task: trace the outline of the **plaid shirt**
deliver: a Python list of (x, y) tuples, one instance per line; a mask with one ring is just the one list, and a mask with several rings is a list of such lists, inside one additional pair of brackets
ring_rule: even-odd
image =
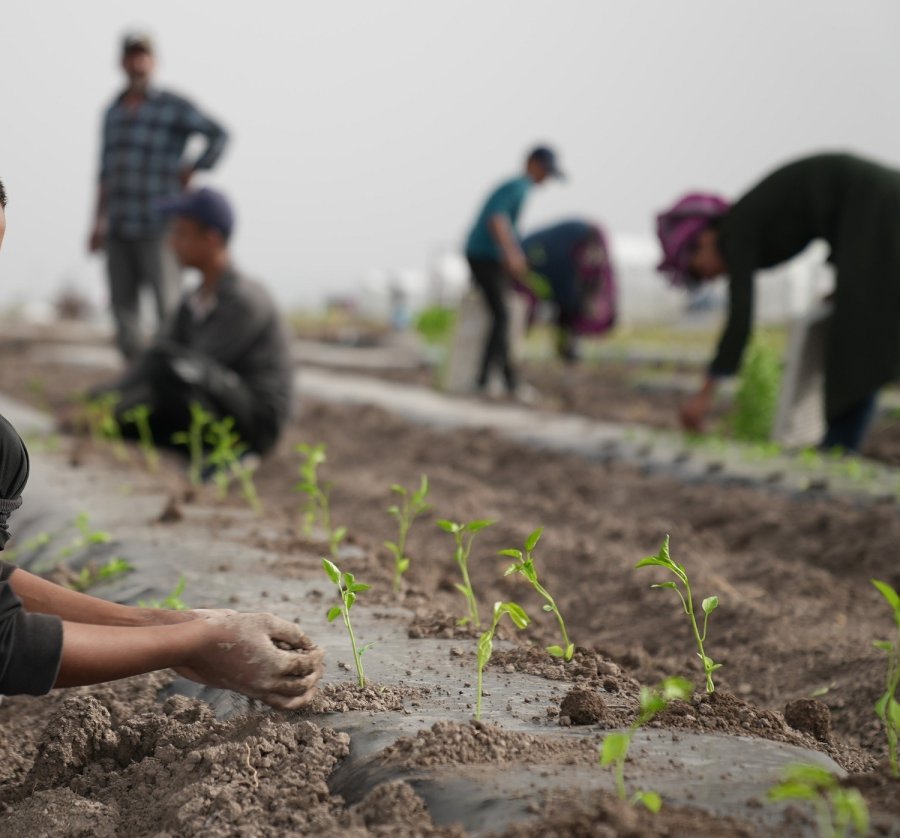
[(190, 135), (201, 134), (207, 138), (206, 150), (191, 167), (195, 169), (211, 169), (221, 155), (227, 140), (227, 134), (221, 126), (195, 108), (189, 101), (169, 92), (151, 89), (136, 108), (123, 104), (124, 93), (115, 100), (105, 113), (100, 178), (105, 191), (109, 234), (124, 238), (134, 238), (160, 234), (164, 221), (156, 203), (181, 193), (180, 171), (184, 168), (183, 154)]

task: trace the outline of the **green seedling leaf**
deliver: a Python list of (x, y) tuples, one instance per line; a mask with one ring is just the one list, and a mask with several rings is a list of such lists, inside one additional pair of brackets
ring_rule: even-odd
[(566, 649), (565, 653), (564, 658), (567, 662), (572, 660), (575, 651), (575, 647), (574, 643), (569, 643)]
[(543, 527), (541, 527), (532, 532), (527, 539), (525, 545), (525, 550), (529, 553), (533, 551), (541, 537), (543, 532)]
[[(522, 551), (515, 549), (506, 549), (498, 551), (498, 554), (504, 556), (514, 558), (518, 560), (522, 559)], [(512, 572), (517, 568), (514, 564), (511, 568)]]
[(516, 627), (521, 629), (528, 625), (529, 619), (527, 615), (519, 605), (513, 602), (495, 602), (493, 610), (493, 618), (490, 628), (483, 632), (480, 636), (477, 643), (477, 674), (475, 719), (480, 719), (483, 693), (483, 671), (491, 656), (493, 648), (493, 639), (500, 621), (504, 615), (508, 615)]
[(546, 651), (553, 657), (561, 658), (565, 657), (566, 652), (561, 646), (555, 645), (546, 647)]
[(606, 766), (625, 759), (629, 750), (631, 739), (630, 735), (622, 733), (613, 733), (606, 736), (602, 743), (600, 761), (602, 766)]
[(396, 565), (397, 571), (401, 574), (405, 573), (408, 569), (410, 565), (410, 560), (405, 558), (398, 560)]
[(477, 520), (465, 524), (463, 528), (466, 532), (473, 533), (479, 532), (483, 529), (493, 525), (496, 522), (492, 520)]
[(707, 616), (713, 612), (718, 605), (718, 597), (713, 596), (703, 599), (701, 605), (702, 609)]
[(655, 792), (639, 791), (634, 794), (632, 798), (632, 805), (639, 803), (645, 806), (651, 812), (655, 814), (659, 812), (662, 806), (662, 800), (659, 794)]
[(451, 533), (455, 533), (459, 531), (460, 527), (459, 525), (453, 522), (446, 520), (440, 520), (436, 522), (438, 527), (439, 527), (446, 532)]
[(900, 594), (886, 583), (872, 578), (871, 582), (887, 601), (894, 612), (896, 616), (900, 615)]
[(323, 558), (322, 563), (324, 569), (333, 583), (337, 585), (341, 585), (341, 575), (336, 565), (328, 559)]
[(390, 552), (396, 556), (399, 552), (397, 545), (391, 541), (386, 541), (382, 543)]
[(350, 587), (350, 591), (354, 593), (358, 593), (363, 592), (369, 590), (372, 586), (367, 584), (361, 583), (353, 583)]
[(333, 606), (328, 610), (327, 614), (327, 618), (328, 622), (333, 622), (338, 617), (342, 615), (342, 610), (340, 606)]
[(553, 607), (548, 604), (542, 606), (542, 611), (549, 613), (551, 613), (554, 611)]

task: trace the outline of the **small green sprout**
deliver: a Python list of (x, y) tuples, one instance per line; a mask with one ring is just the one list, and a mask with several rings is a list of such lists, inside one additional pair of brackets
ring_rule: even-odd
[(722, 667), (705, 654), (704, 644), (707, 634), (709, 617), (718, 605), (718, 597), (714, 596), (703, 599), (701, 605), (704, 615), (702, 633), (698, 628), (689, 578), (684, 566), (672, 560), (669, 553), (669, 539), (667, 535), (658, 554), (641, 560), (635, 567), (660, 566), (674, 574), (684, 587), (683, 592), (676, 582), (665, 582), (651, 585), (655, 588), (670, 588), (676, 591), (689, 618), (694, 638), (698, 648), (698, 656), (702, 663), (705, 676), (707, 693), (713, 693), (715, 689), (711, 673)]
[(562, 616), (553, 598), (539, 582), (532, 553), (542, 534), (544, 528), (539, 528), (528, 536), (523, 551), (515, 549), (500, 550), (500, 554), (517, 560), (503, 574), (507, 576), (517, 572), (529, 581), (540, 596), (546, 600), (546, 604), (541, 609), (548, 613), (552, 613), (556, 616), (562, 635), (562, 645), (552, 645), (546, 648), (548, 652), (552, 657), (562, 658), (567, 662), (571, 660), (574, 654), (575, 646), (569, 639)]
[(458, 625), (464, 625), (470, 622), (476, 627), (480, 627), (481, 623), (477, 604), (468, 571), (468, 560), (475, 535), (481, 530), (492, 525), (495, 521), (487, 520), (478, 520), (463, 524), (458, 523), (447, 520), (441, 520), (436, 523), (441, 529), (453, 535), (455, 542), (455, 560), (459, 566), (463, 577), (463, 583), (454, 585), (462, 594), (466, 600), (469, 614), (458, 621)]
[(78, 575), (68, 586), (73, 590), (82, 592), (104, 581), (109, 581), (125, 574), (134, 569), (130, 563), (120, 557), (112, 557), (103, 565), (98, 567), (95, 563), (90, 562), (80, 571)]
[[(617, 793), (622, 800), (628, 799), (624, 777), (624, 766), (633, 737), (637, 730), (647, 724), (674, 700), (688, 700), (693, 692), (693, 685), (685, 679), (674, 675), (665, 679), (658, 687), (652, 688), (642, 687), (640, 691), (638, 715), (627, 731), (612, 733), (605, 737), (601, 746), (600, 764), (605, 767), (613, 764)], [(638, 791), (631, 796), (631, 804), (640, 803), (653, 812), (658, 812), (661, 807), (661, 799), (656, 792)]]
[(187, 447), (190, 459), (189, 476), (192, 485), (199, 486), (202, 482), (204, 459), (204, 436), (207, 428), (213, 420), (212, 414), (208, 412), (198, 402), (191, 402), (190, 406), (191, 424), (187, 430), (177, 432), (172, 435), (172, 442), (177, 445), (183, 445)]
[(771, 788), (766, 795), (769, 802), (790, 801), (807, 801), (814, 807), (820, 838), (845, 838), (851, 829), (859, 836), (867, 836), (869, 829), (869, 813), (864, 799), (858, 789), (844, 789), (827, 769), (809, 764), (792, 764), (784, 770), (781, 783)]
[(483, 671), (492, 654), (493, 648), (493, 640), (496, 630), (503, 615), (507, 614), (518, 629), (523, 629), (529, 624), (530, 619), (521, 607), (513, 602), (495, 602), (493, 610), (493, 619), (490, 627), (480, 635), (477, 645), (477, 688), (475, 719), (479, 720), (481, 716), (483, 689)]
[(122, 414), (123, 421), (135, 425), (139, 436), (139, 446), (143, 453), (148, 470), (155, 473), (158, 469), (159, 457), (157, 452), (149, 419), (152, 409), (147, 404), (140, 404)]
[(22, 543), (22, 545), (12, 550), (5, 551), (4, 556), (4, 561), (9, 562), (15, 562), (20, 554), (36, 552), (46, 546), (51, 541), (53, 536), (45, 531), (42, 532)]
[(887, 601), (892, 610), (897, 631), (894, 641), (874, 641), (874, 645), (886, 653), (888, 657), (884, 694), (880, 697), (875, 706), (876, 713), (884, 724), (888, 743), (888, 753), (892, 776), (900, 778), (900, 766), (897, 761), (900, 755), (900, 702), (898, 698), (898, 688), (900, 688), (900, 594), (887, 583), (872, 579), (872, 583)]
[(118, 460), (127, 460), (128, 456), (122, 440), (122, 435), (120, 426), (116, 416), (116, 407), (120, 399), (120, 393), (112, 391), (85, 402), (85, 416), (89, 433), (95, 443), (111, 442), (114, 454)]
[(331, 607), (327, 612), (327, 618), (329, 622), (334, 621), (338, 616), (342, 616), (350, 639), (360, 688), (365, 687), (366, 683), (361, 659), (363, 654), (374, 644), (368, 644), (358, 649), (350, 618), (350, 611), (356, 601), (357, 594), (369, 590), (372, 586), (357, 582), (351, 573), (341, 572), (335, 564), (323, 557), (323, 567), (329, 578), (338, 588), (342, 604)]
[(307, 495), (308, 500), (302, 512), (303, 532), (308, 535), (312, 532), (312, 528), (318, 519), (327, 536), (332, 558), (337, 558), (339, 554), (339, 547), (347, 534), (347, 527), (333, 527), (330, 499), (333, 483), (319, 483), (318, 467), (326, 461), (325, 445), (321, 443), (313, 446), (304, 443), (296, 446), (295, 451), (304, 457), (300, 467), (300, 480), (293, 489)]
[(138, 606), (143, 608), (177, 610), (188, 610), (188, 607), (183, 600), (182, 597), (186, 584), (185, 576), (181, 573), (177, 584), (167, 596), (160, 600), (152, 599), (147, 601), (143, 600), (138, 600)]
[(74, 522), (79, 532), (79, 536), (68, 545), (57, 552), (57, 559), (64, 559), (83, 549), (92, 545), (107, 543), (112, 540), (109, 532), (101, 530), (92, 530), (88, 516), (86, 512), (81, 512), (76, 517)]
[(387, 510), (398, 522), (399, 534), (396, 542), (387, 541), (384, 543), (394, 558), (394, 580), (393, 585), (395, 593), (399, 593), (402, 582), (402, 576), (409, 568), (410, 560), (406, 553), (406, 544), (409, 531), (415, 518), (431, 508), (426, 500), (429, 490), (429, 484), (426, 476), (422, 474), (418, 490), (410, 491), (396, 483), (390, 488), (403, 499), (401, 504), (391, 505)]
[(237, 479), (241, 487), (241, 493), (244, 499), (255, 512), (260, 513), (262, 509), (252, 476), (253, 470), (241, 461), (248, 448), (235, 428), (235, 419), (228, 415), (220, 420), (211, 421), (204, 438), (211, 448), (206, 461), (215, 468), (212, 478), (218, 489), (220, 498), (225, 498), (232, 480)]

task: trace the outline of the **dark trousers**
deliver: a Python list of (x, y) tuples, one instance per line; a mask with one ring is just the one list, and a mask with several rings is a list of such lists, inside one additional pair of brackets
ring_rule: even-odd
[(871, 394), (858, 402), (839, 416), (828, 421), (826, 433), (820, 447), (824, 449), (839, 448), (851, 452), (858, 451), (867, 430), (875, 413), (877, 392)]
[(162, 233), (161, 235), (128, 240), (111, 235), (106, 244), (107, 266), (111, 305), (116, 328), (116, 342), (125, 359), (132, 362), (138, 355), (142, 347), (140, 328), (140, 290), (146, 287), (152, 290), (156, 305), (158, 323), (162, 324), (178, 303), (181, 283), (180, 268)]
[(258, 400), (238, 375), (210, 358), (173, 344), (157, 344), (144, 352), (119, 381), (93, 391), (94, 396), (104, 392), (117, 392), (119, 396), (116, 413), (124, 435), (137, 436), (137, 428), (124, 420), (124, 413), (143, 403), (151, 409), (149, 420), (156, 445), (171, 446), (173, 434), (189, 429), (191, 422), (190, 405), (197, 403), (219, 420), (231, 415), (235, 421), (235, 428), (245, 443), (253, 450), (261, 454), (273, 447), (279, 433), (276, 423), (267, 421), (258, 408)]
[(507, 388), (511, 392), (515, 390), (517, 385), (517, 377), (509, 356), (509, 314), (504, 297), (509, 283), (508, 276), (500, 263), (493, 260), (479, 259), (467, 256), (475, 286), (479, 288), (483, 295), (491, 315), (491, 323), (484, 349), (477, 382), (479, 388), (486, 388), (492, 369), (499, 368), (502, 372)]

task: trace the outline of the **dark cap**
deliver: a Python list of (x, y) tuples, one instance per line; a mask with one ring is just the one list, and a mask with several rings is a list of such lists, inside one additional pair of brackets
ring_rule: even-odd
[(208, 188), (202, 188), (195, 191), (187, 192), (175, 198), (161, 202), (158, 206), (164, 215), (189, 218), (207, 227), (217, 230), (227, 242), (234, 227), (234, 214), (227, 198), (219, 192)]
[(123, 56), (131, 52), (139, 51), (153, 54), (154, 50), (151, 37), (147, 33), (134, 32), (124, 35), (122, 42), (122, 52)]
[(549, 175), (561, 179), (565, 178), (565, 174), (560, 169), (558, 165), (557, 156), (554, 150), (547, 146), (537, 146), (531, 150), (528, 156), (528, 161), (534, 160), (542, 164), (546, 169)]

